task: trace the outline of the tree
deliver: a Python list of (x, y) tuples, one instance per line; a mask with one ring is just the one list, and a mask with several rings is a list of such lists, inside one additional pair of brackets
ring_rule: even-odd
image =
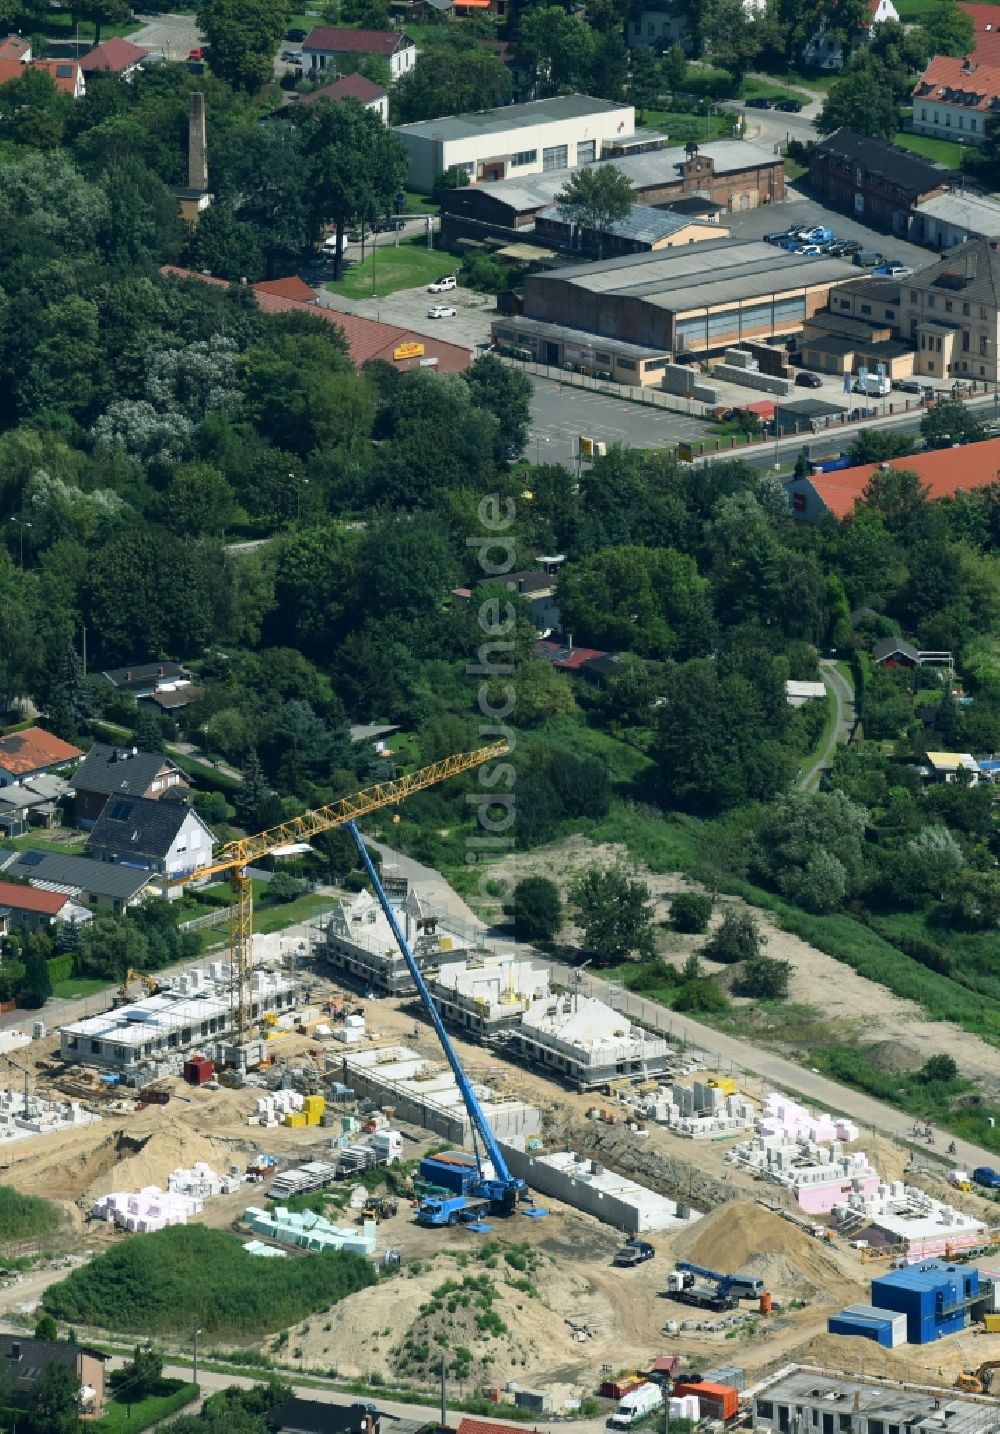
[(638, 45), (629, 49), (629, 80), (628, 87), (629, 99), (636, 109), (639, 123), (643, 122), (644, 110), (654, 106), (659, 95), (662, 82), (661, 65), (652, 49), (645, 45)]
[(52, 1341), (58, 1340), (58, 1326), (52, 1315), (47, 1313), (42, 1313), (36, 1320), (33, 1337), (37, 1340)]
[(922, 16), (918, 29), (922, 30), (928, 53), (932, 55), (962, 56), (971, 53), (974, 48), (974, 23), (972, 17), (962, 10), (956, 0), (940, 0), (939, 4), (930, 12)]
[(751, 870), (793, 901), (811, 911), (833, 910), (847, 892), (856, 890), (863, 877), (863, 849), (868, 816), (866, 809), (839, 790), (830, 792), (796, 793), (781, 797), (762, 813), (751, 843)]
[(247, 831), (254, 833), (258, 828), (258, 814), (264, 801), (268, 794), (268, 789), (256, 749), (251, 748), (247, 753), (242, 766), (242, 785), (234, 797), (238, 820)]
[(986, 437), (986, 430), (975, 414), (959, 401), (938, 403), (928, 409), (921, 420), (920, 431), (929, 446), (942, 447), (961, 442), (977, 442)]
[(688, 65), (687, 57), (681, 45), (674, 43), (662, 59), (662, 76), (664, 84), (671, 92), (683, 88), (687, 77)]
[(724, 990), (714, 981), (708, 978), (699, 978), (684, 982), (680, 987), (672, 1003), (673, 1010), (695, 1014), (722, 1014), (730, 1009), (730, 1002)]
[(322, 99), (311, 105), (298, 107), (294, 118), (303, 126), (312, 213), (315, 225), (332, 222), (336, 228), (335, 277), (340, 278), (344, 231), (352, 221), (365, 222), (369, 227), (378, 216), (388, 212), (403, 185), (408, 165), (407, 154), (398, 138), (385, 126), (377, 113), (367, 110), (357, 100), (335, 103)]
[(929, 1058), (919, 1071), (919, 1079), (926, 1084), (937, 1082), (950, 1082), (958, 1077), (958, 1066), (953, 1058), (945, 1054), (938, 1054)]
[(156, 1392), (163, 1375), (163, 1357), (150, 1342), (143, 1346), (135, 1345), (132, 1359), (110, 1375), (110, 1383), (120, 1402), (137, 1403)]
[(29, 1417), (32, 1434), (69, 1434), (77, 1427), (80, 1387), (73, 1371), (69, 1366), (56, 1360), (45, 1366), (35, 1385), (30, 1406)]
[(414, 69), (401, 77), (393, 90), (393, 123), (410, 123), (448, 114), (462, 114), (480, 111), (509, 103), (512, 91), (511, 71), (495, 53), (485, 49), (444, 44), (421, 51)]
[(199, 216), (199, 222), (190, 236), (190, 253), (192, 265), (200, 271), (237, 283), (244, 280), (252, 284), (265, 276), (264, 252), (260, 235), (255, 225), (241, 220), (223, 204), (214, 204)]
[(763, 33), (754, 8), (746, 6), (742, 0), (705, 0), (701, 29), (703, 40), (715, 63), (728, 71), (738, 86), (759, 55), (763, 41)]
[(712, 900), (701, 892), (685, 891), (674, 897), (670, 906), (670, 921), (675, 931), (688, 934), (703, 934), (707, 929), (712, 910)]
[(485, 354), (474, 361), (462, 376), (469, 388), (474, 404), (492, 415), (497, 421), (494, 458), (498, 465), (505, 460), (509, 450), (520, 456), (526, 446), (531, 420), (531, 407), (534, 391), (531, 379), (519, 370), (504, 363), (494, 354)]
[(736, 982), (736, 990), (738, 994), (766, 1000), (780, 1000), (787, 998), (789, 981), (793, 968), (789, 962), (761, 955), (744, 962)]
[(432, 189), (432, 197), (436, 203), (440, 203), (444, 194), (459, 189), (468, 187), (471, 182), (468, 171), (461, 165), (456, 164), (450, 166), (435, 177)]
[(25, 1008), (34, 1009), (42, 1007), (52, 994), (52, 984), (45, 952), (40, 942), (30, 940), (24, 954), (25, 972), (20, 993), (20, 1001)]
[(67, 647), (49, 698), (48, 709), (50, 730), (65, 740), (74, 740), (87, 725), (93, 714), (90, 692), (84, 677), (82, 663), (74, 646), (71, 642)]
[(276, 871), (268, 884), (267, 892), (270, 899), (277, 903), (286, 903), (294, 900), (305, 891), (304, 883), (285, 871)]
[(516, 56), (518, 67), (524, 70), (537, 87), (550, 94), (564, 87), (586, 90), (591, 74), (597, 43), (597, 35), (583, 19), (568, 14), (562, 6), (541, 4), (527, 11), (518, 22)]
[(553, 940), (562, 925), (562, 904), (556, 884), (544, 877), (527, 877), (517, 883), (513, 895), (514, 934), (517, 940), (528, 942), (547, 942)]
[(912, 886), (917, 890), (941, 899), (951, 880), (965, 867), (965, 857), (959, 842), (946, 825), (926, 826), (906, 843), (906, 851)]
[(634, 954), (641, 959), (651, 959), (653, 952), (652, 916), (654, 912), (647, 883), (632, 879), (621, 866), (603, 867), (595, 864), (576, 877), (570, 887), (570, 898), (576, 919), (583, 930), (585, 946), (612, 960), (628, 959)]
[(852, 465), (860, 465), (870, 463), (879, 463), (910, 454), (913, 447), (913, 441), (907, 434), (898, 434), (888, 429), (867, 427), (860, 430), (850, 447), (848, 452)]
[(584, 643), (611, 650), (624, 649), (640, 657), (661, 659), (671, 657), (686, 658), (706, 650), (706, 642), (712, 626), (708, 583), (699, 573), (693, 558), (668, 547), (654, 548), (624, 546), (610, 547), (566, 566), (559, 578), (558, 593), (563, 627)]
[(635, 200), (632, 186), (626, 175), (612, 165), (583, 166), (573, 172), (570, 179), (555, 196), (555, 205), (564, 219), (586, 231), (596, 234), (599, 257), (603, 254), (604, 235), (612, 224), (626, 219), (631, 213)]
[(761, 935), (757, 919), (748, 911), (729, 909), (723, 915), (722, 922), (704, 946), (703, 951), (706, 956), (716, 961), (728, 964), (752, 961), (757, 959), (767, 939)]
[(288, 26), (290, 13), (288, 0), (201, 0), (196, 22), (206, 38), (207, 56), (212, 72), (235, 88), (255, 93), (272, 79), (275, 54)]
[(849, 70), (842, 78), (832, 84), (815, 123), (816, 131), (824, 136), (844, 127), (874, 138), (891, 139), (900, 126), (899, 109), (888, 73), (875, 61), (862, 68)]

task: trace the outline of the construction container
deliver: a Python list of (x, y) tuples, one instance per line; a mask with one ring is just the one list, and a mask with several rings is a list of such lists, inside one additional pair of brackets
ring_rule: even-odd
[(996, 1313), (988, 1313), (983, 1316), (984, 1331), (988, 1333), (1000, 1333), (1000, 1314)]
[(307, 1118), (304, 1112), (288, 1112), (284, 1117), (284, 1126), (292, 1128), (305, 1128), (307, 1124)]
[(739, 1391), (731, 1385), (719, 1384), (704, 1380), (692, 1383), (682, 1382), (675, 1384), (673, 1394), (676, 1399), (691, 1395), (698, 1399), (702, 1418), (708, 1417), (723, 1421), (734, 1418), (739, 1412)]
[(926, 1344), (966, 1328), (968, 1304), (975, 1299), (979, 1290), (979, 1271), (974, 1267), (957, 1267), (938, 1260), (930, 1260), (918, 1265), (892, 1271), (872, 1282), (872, 1304), (880, 1309), (906, 1314), (907, 1321), (907, 1341), (912, 1344)]
[(184, 1081), (193, 1085), (201, 1085), (206, 1083), (214, 1077), (214, 1063), (203, 1056), (194, 1056), (184, 1061), (182, 1071)]
[(738, 1084), (736, 1080), (730, 1077), (714, 1077), (708, 1079), (706, 1083), (709, 1087), (717, 1089), (725, 1096), (735, 1095), (738, 1094)]
[(856, 1303), (828, 1318), (828, 1333), (868, 1339), (885, 1348), (895, 1348), (907, 1343), (907, 1319), (904, 1313)]
[(325, 1109), (325, 1098), (321, 1095), (306, 1095), (303, 1101), (303, 1112), (306, 1118), (306, 1125), (318, 1125)]
[(602, 1397), (619, 1400), (638, 1387), (644, 1382), (641, 1376), (637, 1374), (632, 1374), (616, 1379), (605, 1380), (600, 1386), (599, 1392)]
[(549, 1413), (553, 1407), (552, 1394), (544, 1392), (520, 1389), (515, 1392), (514, 1401), (516, 1407), (525, 1408), (537, 1413)]
[(448, 1154), (425, 1158), (420, 1161), (419, 1174), (421, 1179), (444, 1188), (454, 1194), (465, 1194), (477, 1173), (474, 1160), (470, 1157), (459, 1160), (449, 1152)]

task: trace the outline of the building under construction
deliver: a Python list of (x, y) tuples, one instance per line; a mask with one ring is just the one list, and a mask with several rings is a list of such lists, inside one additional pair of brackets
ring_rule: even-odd
[[(161, 1064), (197, 1048), (204, 1050), (228, 1043), (234, 1027), (229, 963), (216, 962), (203, 969), (191, 969), (177, 976), (156, 994), (104, 1013), (73, 1022), (61, 1028), (60, 1054), (64, 1060), (127, 1072)], [(257, 1025), (269, 1011), (279, 1013), (294, 1006), (293, 984), (283, 975), (262, 969), (253, 971), (250, 980), (251, 1021)]]
[[(325, 942), (315, 948), (329, 966), (353, 983), (382, 994), (399, 995), (412, 993), (415, 988), (388, 922), (375, 897), (364, 889), (350, 900), (338, 902), (325, 925)], [(476, 942), (459, 931), (456, 923), (445, 924), (428, 902), (411, 890), (396, 908), (397, 917), (421, 970), (465, 961), (476, 947)]]
[(522, 1013), (519, 1025), (510, 1038), (514, 1051), (581, 1091), (603, 1087), (619, 1080), (641, 1080), (675, 1072), (677, 1055), (664, 1039), (630, 1022), (629, 1018), (601, 1001), (574, 992), (531, 1003)]

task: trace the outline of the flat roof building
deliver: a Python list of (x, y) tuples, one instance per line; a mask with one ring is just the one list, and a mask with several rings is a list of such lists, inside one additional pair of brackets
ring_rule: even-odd
[[(186, 970), (157, 994), (110, 1011), (67, 1024), (60, 1030), (60, 1054), (64, 1060), (128, 1071), (152, 1065), (196, 1047), (221, 1042), (232, 1030), (230, 964), (217, 962), (204, 969)], [(251, 974), (251, 1019), (258, 1022), (265, 1012), (286, 1010), (295, 1003), (291, 983), (282, 975), (258, 969)]]
[(514, 172), (521, 176), (571, 169), (601, 159), (604, 144), (634, 133), (634, 107), (576, 93), (462, 115), (448, 116), (394, 127), (393, 131), (406, 149), (409, 159), (407, 187), (429, 193), (440, 173), (457, 166), (468, 178), (470, 185), (507, 179)]
[(730, 232), (712, 220), (697, 219), (636, 203), (627, 216), (600, 229), (585, 228), (564, 217), (556, 206), (548, 206), (535, 216), (535, 240), (547, 239), (562, 247), (579, 252), (586, 257), (612, 257), (617, 254), (641, 253), (714, 239), (728, 237)]
[(553, 1073), (583, 1092), (625, 1077), (647, 1078), (673, 1068), (667, 1041), (631, 1024), (627, 1017), (596, 999), (576, 993), (533, 1002), (524, 1012), (515, 1033), (511, 1037), (512, 1046), (521, 1056)]
[(840, 259), (787, 254), (763, 242), (728, 239), (658, 252), (630, 255), (593, 264), (527, 276), (524, 282), (524, 317), (641, 345), (661, 352), (706, 354), (737, 345), (742, 341), (798, 332), (809, 317), (829, 304), (830, 290), (857, 277), (854, 268)]
[(981, 1396), (959, 1394), (949, 1389), (913, 1383), (904, 1385), (836, 1374), (813, 1368), (799, 1368), (792, 1372), (782, 1371), (773, 1382), (759, 1386), (752, 1395), (752, 1423), (754, 1430), (767, 1430), (782, 1434), (813, 1429), (823, 1434), (882, 1434), (893, 1428), (918, 1434), (994, 1434), (997, 1417), (997, 1401)]

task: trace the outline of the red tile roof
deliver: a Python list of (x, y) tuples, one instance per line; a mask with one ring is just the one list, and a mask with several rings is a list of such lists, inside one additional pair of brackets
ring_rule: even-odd
[(310, 33), (303, 45), (303, 50), (337, 53), (378, 54), (388, 58), (401, 48), (406, 48), (413, 44), (401, 31), (386, 31), (355, 29), (339, 27), (316, 27)]
[(0, 880), (0, 907), (55, 916), (70, 899), (67, 893), (51, 892)]
[(0, 60), (12, 60), (21, 61), (31, 50), (31, 42), (16, 34), (9, 34), (0, 41)]
[(133, 67), (149, 54), (149, 50), (119, 37), (114, 37), (93, 48), (79, 62), (85, 74), (98, 71), (106, 71), (116, 74), (120, 74)]
[(83, 751), (36, 726), (0, 738), (0, 769), (15, 777), (21, 777), (54, 765), (75, 760), (83, 755)]
[(19, 60), (0, 58), (0, 86), (18, 78), (26, 69), (45, 70), (51, 75), (58, 90), (75, 98), (80, 77), (80, 67), (76, 61), (68, 60), (33, 60), (26, 63)]
[(497, 1422), (478, 1419), (463, 1418), (458, 1427), (458, 1434), (524, 1434), (524, 1426), (510, 1425)]
[(323, 98), (338, 102), (353, 97), (365, 105), (387, 96), (385, 89), (358, 72), (343, 77), (330, 84), (320, 87), (301, 96), (299, 103), (309, 104)]
[(314, 290), (303, 280), (298, 276), (293, 276), (267, 281), (261, 281), (253, 286), (255, 293), (259, 294), (270, 294), (314, 305), (318, 301)]
[(995, 4), (960, 3), (959, 8), (973, 20), (974, 28), (973, 55), (978, 62), (993, 66), (1000, 65), (1000, 12)]
[(1000, 66), (980, 63), (966, 58), (937, 55), (932, 59), (913, 91), (914, 96), (932, 99), (937, 102), (959, 106), (964, 110), (988, 112), (996, 98), (1000, 97)]
[[(960, 449), (948, 448), (890, 460), (888, 465), (895, 469), (916, 472), (931, 499), (952, 498), (958, 491), (978, 488), (1000, 480), (1000, 438), (964, 446)], [(831, 514), (840, 519), (849, 517), (873, 474), (878, 471), (878, 464), (866, 464), (834, 472), (812, 475), (807, 480)]]
[[(374, 359), (381, 359), (403, 369), (420, 367), (420, 357), (437, 359), (437, 370), (443, 372), (462, 372), (470, 365), (471, 355), (467, 349), (406, 329), (321, 306), (314, 301), (305, 303), (273, 291), (273, 280), (271, 286), (260, 284), (252, 286), (260, 308), (266, 313), (304, 312), (340, 327), (344, 333), (352, 361), (358, 368)], [(164, 265), (160, 272), (166, 277), (198, 280), (222, 287), (230, 287), (226, 281), (175, 266)], [(423, 345), (423, 355), (405, 359), (394, 359), (394, 350), (401, 345), (413, 343)]]

